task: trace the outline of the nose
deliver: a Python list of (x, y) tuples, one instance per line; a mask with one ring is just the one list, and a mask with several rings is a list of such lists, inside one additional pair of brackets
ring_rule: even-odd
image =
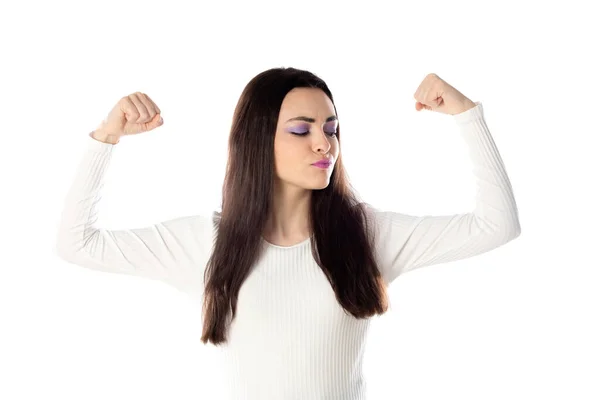
[(328, 153), (331, 148), (331, 144), (324, 133), (320, 135), (314, 135), (318, 137), (317, 138), (314, 143), (313, 146), (313, 151), (314, 151), (318, 153), (324, 154)]

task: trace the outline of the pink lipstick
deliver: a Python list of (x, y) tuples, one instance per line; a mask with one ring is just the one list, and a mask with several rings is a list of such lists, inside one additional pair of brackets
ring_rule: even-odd
[(322, 160), (312, 164), (314, 166), (325, 169), (330, 167), (329, 166), (332, 164), (331, 161), (326, 160)]

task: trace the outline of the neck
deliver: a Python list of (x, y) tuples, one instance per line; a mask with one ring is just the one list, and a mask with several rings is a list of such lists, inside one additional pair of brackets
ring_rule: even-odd
[(276, 184), (274, 187), (274, 194), (271, 211), (268, 218), (263, 235), (267, 241), (276, 244), (281, 244), (285, 245), (298, 243), (308, 238), (310, 234), (310, 229), (309, 214), (312, 191), (287, 184)]

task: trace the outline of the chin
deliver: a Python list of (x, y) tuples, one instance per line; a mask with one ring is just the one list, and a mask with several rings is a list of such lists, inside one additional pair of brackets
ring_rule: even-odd
[(283, 181), (293, 186), (307, 190), (320, 190), (324, 189), (328, 187), (331, 181), (330, 176), (323, 176), (318, 177), (314, 177), (311, 179), (293, 180), (291, 179)]
[(329, 178), (325, 181), (323, 181), (319, 183), (316, 183), (312, 185), (311, 189), (316, 190), (320, 190), (324, 189), (329, 186), (330, 182)]

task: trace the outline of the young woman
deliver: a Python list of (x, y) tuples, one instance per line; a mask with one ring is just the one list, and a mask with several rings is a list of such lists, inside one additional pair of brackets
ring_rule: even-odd
[(158, 279), (203, 299), (203, 341), (225, 346), (229, 368), (231, 399), (363, 399), (366, 392), (362, 374), (363, 345), (371, 316), (387, 311), (386, 287), (400, 274), (428, 265), (464, 259), (497, 248), (520, 235), (520, 225), (512, 189), (502, 161), (485, 122), (481, 102), (474, 103), (436, 75), (428, 74), (415, 92), (416, 108), (452, 115), (468, 145), (478, 188), (474, 212), (444, 216), (414, 216), (377, 209), (359, 200), (347, 179), (342, 160), (340, 126), (332, 94), (324, 81), (310, 72), (292, 68), (275, 68), (260, 73), (246, 85), (235, 109), (229, 140), (229, 155), (223, 188), (221, 210), (207, 216), (185, 216), (143, 228), (111, 231), (94, 226), (104, 176), (120, 137), (149, 131), (162, 125), (161, 110), (147, 95), (139, 92), (123, 97), (90, 137), (88, 147), (66, 201), (57, 242), (59, 256), (70, 262), (90, 268)]

